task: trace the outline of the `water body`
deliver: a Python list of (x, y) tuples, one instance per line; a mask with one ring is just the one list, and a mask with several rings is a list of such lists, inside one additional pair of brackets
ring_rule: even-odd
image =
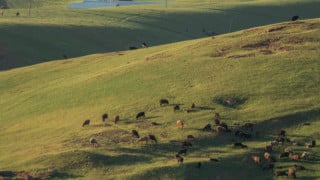
[(68, 8), (92, 8), (109, 7), (123, 6), (140, 5), (157, 4), (165, 4), (165, 2), (148, 2), (130, 1), (126, 1), (108, 0), (85, 0), (81, 3), (74, 3), (68, 6)]

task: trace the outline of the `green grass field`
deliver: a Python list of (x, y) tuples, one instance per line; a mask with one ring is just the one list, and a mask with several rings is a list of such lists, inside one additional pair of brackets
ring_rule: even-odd
[[(243, 1), (236, 0), (224, 1), (209, 0), (201, 1), (181, 0), (171, 1), (167, 8), (163, 5), (128, 6), (107, 8), (89, 9), (69, 9), (65, 8), (74, 1), (33, 0), (29, 17), (29, 1), (21, 0), (11, 0), (6, 3), (12, 9), (5, 9), (4, 16), (0, 16), (0, 54), (0, 70), (4, 70), (59, 59), (65, 54), (69, 57), (77, 57), (90, 54), (126, 50), (131, 46), (140, 46), (142, 40), (151, 46), (205, 37), (210, 33), (222, 34), (261, 25), (286, 21), (294, 15), (299, 15), (303, 19), (314, 18), (318, 17), (318, 11), (319, 1), (309, 0), (286, 0), (281, 2), (273, 0)], [(20, 17), (15, 17), (16, 11), (20, 11)]]
[[(306, 148), (304, 143), (320, 142), (320, 92), (320, 50), (320, 18), (291, 22), (285, 20), (302, 7), (309, 7), (307, 16), (315, 16), (317, 1), (282, 1), (276, 5), (274, 1), (225, 1), (221, 4), (216, 1), (191, 2), (186, 0), (170, 4), (167, 9), (157, 6), (111, 8), (107, 9), (79, 10), (64, 8), (70, 1), (39, 1), (38, 7), (29, 18), (21, 1), (10, 1), (11, 9), (6, 9), (4, 17), (0, 17), (0, 58), (14, 57), (14, 62), (2, 60), (0, 75), (0, 177), (21, 178), (28, 175), (40, 179), (257, 179), (290, 179), (291, 177), (276, 178), (270, 170), (262, 170), (263, 163), (257, 165), (251, 160), (252, 155), (263, 155), (263, 147), (276, 137), (276, 130), (286, 129), (287, 137), (302, 144), (298, 147), (287, 142), (275, 149), (272, 155), (276, 158), (275, 167), (282, 167), (286, 170), (296, 164), (304, 165), (308, 170), (295, 172), (298, 179), (320, 179), (319, 167), (320, 157), (320, 147)], [(209, 123), (213, 125), (216, 111), (221, 115), (221, 121), (227, 124), (234, 130), (239, 129), (235, 124), (254, 123), (254, 132), (258, 131), (260, 135), (244, 141), (230, 133), (202, 132), (202, 128)], [(175, 155), (181, 148), (181, 143), (190, 133), (195, 137), (182, 165), (178, 165)], [(306, 151), (310, 154), (308, 159), (295, 162), (288, 158), (278, 158), (284, 147), (289, 147), (299, 154)], [(243, 10), (259, 13), (273, 12), (273, 18), (260, 22), (260, 18), (251, 17), (251, 13), (237, 15), (236, 19), (242, 20), (229, 26), (228, 18)], [(159, 143), (139, 143), (130, 133), (135, 128), (140, 135), (155, 134)], [(121, 51), (141, 41), (142, 37), (152, 47), (129, 51)], [(180, 104), (181, 108), (189, 108), (192, 102), (197, 106), (189, 113), (173, 112), (173, 104)], [(224, 104), (223, 100), (230, 97), (237, 99), (239, 103), (231, 107)], [(215, 31), (222, 35), (204, 37), (202, 28)], [(207, 8), (210, 2), (230, 11), (220, 11)], [(249, 147), (244, 149), (233, 148), (233, 143), (241, 141)], [(135, 114), (141, 111), (146, 112), (146, 119), (135, 120)], [(179, 130), (175, 124), (178, 119), (185, 121), (185, 129)], [(163, 98), (168, 99), (171, 105), (160, 107), (158, 101)], [(90, 137), (95, 137), (99, 145), (95, 148), (90, 147)], [(101, 115), (106, 112), (110, 115), (105, 125), (101, 120)], [(225, 17), (212, 25), (211, 17)], [(71, 58), (61, 61), (61, 53), (67, 53)], [(113, 124), (113, 117), (120, 114), (119, 124)], [(84, 128), (81, 123), (90, 118), (91, 124)], [(287, 21), (258, 27), (253, 27), (278, 21)], [(217, 158), (220, 162), (210, 162), (209, 158)], [(22, 17), (13, 16), (18, 9)], [(291, 6), (284, 12), (275, 11)], [(198, 161), (202, 164), (201, 168), (196, 167)], [(161, 125), (155, 126), (151, 122), (156, 122)], [(230, 30), (236, 32), (224, 34)]]

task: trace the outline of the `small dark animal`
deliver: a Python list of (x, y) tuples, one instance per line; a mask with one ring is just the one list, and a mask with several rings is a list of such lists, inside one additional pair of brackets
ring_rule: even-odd
[(148, 135), (150, 140), (155, 141), (153, 142), (157, 143), (157, 139), (156, 139), (155, 135), (150, 134)]
[(118, 114), (116, 117), (115, 115), (114, 123), (117, 124), (117, 123), (120, 119), (120, 116)]
[(192, 144), (190, 142), (184, 141), (182, 143), (182, 148), (192, 147)]
[(147, 48), (148, 47), (146, 43), (144, 42), (142, 42), (141, 45), (142, 48)]
[(108, 118), (108, 114), (106, 113), (105, 112), (102, 116), (102, 121), (105, 122)]
[(285, 157), (289, 157), (290, 153), (289, 152), (285, 152), (280, 154), (280, 158)]
[(178, 151), (178, 155), (184, 154), (185, 156), (187, 153), (187, 149), (182, 149)]
[(212, 131), (212, 129), (211, 124), (208, 124), (201, 130), (206, 131)]
[(295, 169), (298, 170), (306, 170), (306, 168), (304, 166), (300, 165), (298, 165), (294, 164)]
[(84, 121), (82, 125), (82, 127), (86, 126), (87, 124), (89, 127), (90, 123), (90, 120), (88, 119)]
[(183, 163), (183, 157), (178, 154), (175, 155), (177, 156), (175, 156), (177, 160), (180, 165)]
[(236, 147), (247, 148), (247, 145), (245, 145), (240, 142), (232, 144), (235, 146), (233, 147)]
[(96, 139), (94, 138), (90, 138), (90, 140), (89, 141), (92, 147), (97, 147), (98, 145), (98, 143)]
[(311, 146), (314, 147), (316, 146), (316, 141), (314, 140), (312, 140)]
[(260, 164), (261, 160), (259, 156), (255, 155), (253, 155), (252, 158), (254, 162), (254, 163), (259, 164)]
[(21, 15), (20, 14), (19, 12), (16, 12), (16, 15), (17, 17)]
[(179, 111), (180, 110), (180, 106), (179, 105), (175, 105), (173, 109), (175, 110), (173, 111)]
[(307, 122), (302, 124), (304, 126), (310, 126), (312, 124)]
[(136, 119), (138, 119), (142, 117), (145, 117), (145, 112), (140, 112), (136, 115)]
[(263, 165), (262, 171), (263, 170), (273, 169), (274, 168), (274, 164), (272, 164), (268, 162), (264, 164)]
[(68, 56), (65, 54), (62, 55), (63, 59), (68, 59)]
[(164, 105), (168, 105), (169, 103), (170, 102), (166, 99), (160, 99), (159, 104), (160, 102), (160, 106)]
[(231, 132), (231, 130), (229, 129), (227, 124), (225, 123), (221, 123), (218, 125), (224, 128), (226, 132)]
[(188, 135), (187, 138), (189, 140), (193, 140), (194, 138), (194, 136), (192, 135)]
[(129, 49), (129, 50), (133, 50), (138, 49), (138, 48), (134, 46), (130, 46)]
[(138, 133), (138, 131), (134, 130), (131, 131), (132, 135), (133, 136), (137, 138), (141, 138), (140, 137)]
[(220, 114), (219, 113), (215, 113), (214, 116), (215, 119), (219, 120), (220, 118)]
[(291, 20), (291, 21), (295, 21), (299, 19), (299, 17), (300, 16), (296, 15), (292, 17)]
[(288, 176), (287, 171), (276, 171), (275, 174), (276, 177), (281, 176)]
[(201, 162), (198, 162), (196, 166), (196, 168), (201, 168), (202, 165)]
[(195, 103), (192, 103), (190, 107), (190, 108), (194, 109), (192, 108), (195, 108)]

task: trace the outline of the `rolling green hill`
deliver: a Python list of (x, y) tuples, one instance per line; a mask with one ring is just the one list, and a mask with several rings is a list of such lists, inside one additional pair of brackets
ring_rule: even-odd
[[(151, 46), (205, 37), (217, 34), (222, 34), (252, 27), (291, 20), (292, 15), (298, 15), (303, 19), (319, 17), (318, 9), (320, 2), (313, 0), (285, 0), (280, 2), (275, 0), (242, 1), (236, 0), (225, 1), (207, 0), (202, 1), (184, 0), (171, 1), (167, 9), (162, 5), (129, 6), (92, 9), (69, 9), (65, 8), (73, 1), (33, 0), (30, 14), (28, 1), (20, 0), (7, 1), (10, 9), (5, 10), (4, 15), (0, 17), (0, 70), (5, 70), (63, 58), (64, 54), (71, 58), (85, 55), (126, 50), (131, 46), (140, 47), (140, 42), (145, 42)], [(15, 17), (16, 11), (20, 11), (20, 17)]]
[[(320, 147), (306, 148), (305, 144), (313, 140), (320, 141), (319, 127), (320, 117), (319, 95), (320, 73), (319, 55), (320, 19), (311, 19), (306, 21), (286, 22), (244, 30), (228, 34), (174, 43), (131, 51), (121, 51), (109, 53), (99, 53), (72, 59), (54, 61), (0, 72), (0, 175), (9, 177), (27, 175), (40, 178), (65, 179), (69, 178), (90, 179), (232, 179), (274, 179), (271, 170), (262, 171), (262, 164), (254, 164), (251, 158), (252, 154), (263, 156), (263, 147), (276, 137), (276, 130), (285, 129), (290, 140), (299, 142), (302, 146), (295, 146), (288, 142), (278, 146), (271, 154), (276, 158), (275, 167), (281, 167), (285, 170), (297, 163), (306, 167), (307, 171), (299, 171), (295, 174), (302, 179), (319, 179)], [(233, 133), (204, 132), (200, 129), (209, 123), (215, 125), (213, 116), (217, 111), (221, 116), (221, 121), (227, 124), (233, 129)], [(180, 143), (191, 133), (196, 138), (180, 166), (174, 157), (181, 147)], [(243, 140), (234, 136), (234, 131), (241, 128), (245, 122), (255, 123), (253, 139)], [(295, 162), (288, 158), (278, 158), (284, 147), (291, 147), (295, 153), (309, 152), (308, 159)], [(130, 133), (135, 128), (140, 135), (155, 134), (159, 143), (139, 143)], [(192, 102), (197, 106), (188, 113), (181, 111), (173, 112), (173, 104), (180, 104), (181, 109), (189, 108)], [(135, 120), (135, 114), (140, 111), (146, 112), (146, 119)], [(89, 143), (90, 137), (95, 137), (100, 145), (93, 149)], [(160, 98), (168, 98), (170, 106), (159, 107)], [(240, 149), (232, 147), (234, 142), (242, 142), (249, 148)], [(227, 98), (234, 98), (237, 103), (231, 107), (224, 103)], [(185, 122), (184, 130), (179, 130), (176, 125), (178, 118)], [(101, 115), (106, 112), (110, 115), (106, 124), (101, 123)], [(121, 115), (118, 125), (112, 122), (114, 115)], [(82, 128), (82, 122), (89, 118), (92, 124)], [(210, 162), (209, 158), (216, 158), (220, 162)], [(202, 164), (201, 168), (196, 168), (198, 161)], [(159, 125), (155, 126), (151, 123), (156, 121)]]

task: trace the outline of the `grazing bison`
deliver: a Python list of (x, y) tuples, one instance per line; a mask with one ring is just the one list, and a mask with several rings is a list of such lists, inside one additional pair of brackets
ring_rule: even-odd
[(261, 160), (259, 156), (255, 155), (253, 155), (252, 158), (254, 162), (254, 163), (259, 164), (260, 164)]
[(138, 133), (138, 131), (134, 130), (131, 131), (132, 135), (133, 136), (137, 138), (141, 138), (140, 137)]
[(295, 21), (299, 19), (299, 16), (297, 15), (293, 16), (292, 15), (291, 21)]
[(180, 166), (183, 162), (183, 157), (178, 154), (175, 155), (177, 156), (175, 156)]
[(146, 43), (144, 42), (142, 42), (141, 45), (142, 48), (147, 48), (148, 47)]
[(167, 105), (169, 104), (169, 101), (166, 99), (160, 99), (159, 104), (160, 102), (160, 106)]
[(222, 126), (217, 126), (216, 128), (216, 132), (219, 133), (226, 132), (226, 128)]
[(187, 149), (182, 149), (178, 151), (178, 155), (184, 154), (185, 156), (187, 153)]
[(120, 116), (118, 114), (116, 117), (115, 115), (114, 122), (116, 125), (117, 123), (120, 119)]
[(145, 117), (145, 112), (139, 112), (138, 114), (137, 112), (136, 119), (138, 119), (144, 117)]
[(219, 120), (220, 118), (220, 114), (219, 113), (215, 113), (214, 116), (215, 119)]
[(300, 158), (306, 160), (308, 159), (308, 155), (309, 153), (305, 151), (301, 154)]
[(187, 138), (189, 140), (193, 140), (194, 138), (194, 136), (192, 135), (188, 135)]
[(294, 164), (294, 166), (297, 172), (297, 170), (306, 170), (306, 168), (304, 166), (300, 165), (298, 165)]
[(179, 129), (183, 129), (184, 125), (184, 124), (182, 120), (178, 120), (176, 123)]
[(161, 125), (160, 124), (156, 122), (154, 122), (150, 123), (155, 126)]
[(192, 103), (190, 107), (191, 109), (195, 108), (195, 103)]
[(287, 171), (282, 171), (284, 170), (280, 171), (276, 171), (275, 174), (276, 177), (281, 176), (288, 176)]
[(82, 127), (87, 126), (91, 125), (90, 124), (90, 120), (88, 119), (84, 121), (82, 125)]
[(292, 156), (291, 154), (291, 159), (294, 161), (299, 161), (299, 154), (293, 154)]
[(206, 131), (212, 131), (212, 129), (211, 124), (208, 124), (201, 130)]
[(316, 145), (316, 141), (314, 140), (313, 139), (311, 143), (312, 147), (315, 147)]
[(173, 108), (175, 113), (175, 111), (178, 111), (180, 110), (180, 106), (179, 105), (175, 105)]
[(215, 158), (210, 158), (210, 161), (217, 162), (219, 162), (219, 160)]
[(294, 177), (292, 178), (296, 178), (295, 170), (293, 168), (289, 168), (288, 171), (288, 175)]
[(94, 138), (90, 138), (90, 140), (89, 141), (92, 147), (97, 147), (98, 145), (98, 143), (96, 139)]
[(156, 143), (157, 143), (157, 139), (156, 139), (155, 135), (149, 134), (148, 137), (149, 135), (149, 139)]
[(106, 113), (105, 112), (102, 116), (102, 121), (105, 122), (108, 118), (108, 114)]

